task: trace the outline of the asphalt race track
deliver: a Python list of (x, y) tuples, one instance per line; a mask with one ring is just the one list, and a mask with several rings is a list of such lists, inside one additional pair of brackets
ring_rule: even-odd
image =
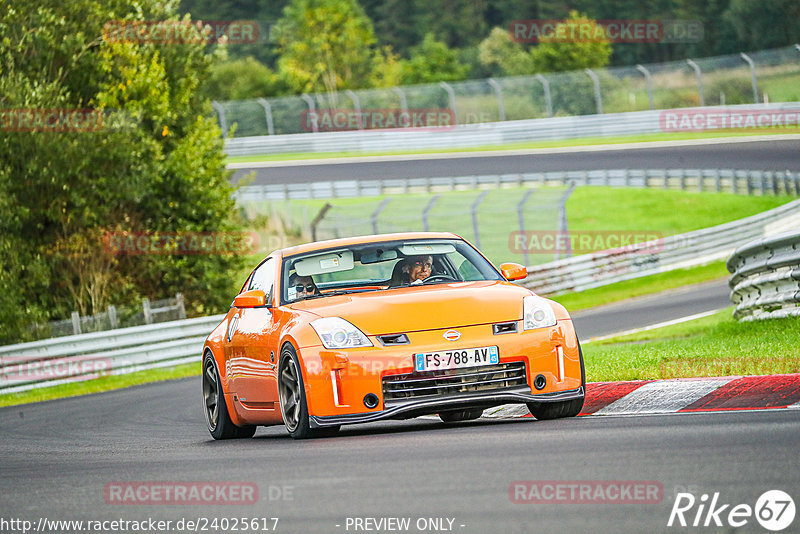
[[(294, 442), (281, 427), (260, 428), (253, 439), (215, 443), (206, 431), (202, 413), (200, 379), (196, 377), (76, 398), (1, 409), (2, 445), (0, 452), (0, 516), (24, 519), (142, 520), (150, 517), (161, 520), (236, 517), (279, 517), (277, 532), (353, 532), (355, 518), (411, 517), (411, 532), (418, 532), (415, 522), (435, 518), (453, 519), (452, 530), (459, 532), (666, 532), (676, 492), (690, 491), (695, 495), (720, 493), (720, 502), (753, 506), (762, 492), (778, 488), (796, 496), (800, 473), (793, 465), (800, 433), (800, 410), (750, 411), (628, 417), (585, 417), (558, 421), (493, 420), (447, 425), (430, 418), (345, 427), (336, 438)], [(250, 505), (108, 505), (103, 492), (107, 484), (160, 481), (245, 482), (258, 486), (258, 502)], [(659, 502), (651, 504), (512, 504), (508, 490), (514, 481), (532, 481), (648, 481), (660, 485)], [(587, 313), (578, 321), (581, 332), (599, 335), (630, 326), (637, 316), (659, 321), (699, 312), (727, 293), (717, 281), (693, 289), (709, 303), (703, 306), (685, 290), (629, 301), (626, 312), (614, 312), (621, 323), (603, 324), (604, 317)]]
[(254, 184), (276, 184), (335, 180), (407, 178), (559, 171), (606, 169), (634, 169), (709, 168), (800, 171), (800, 140), (771, 140), (717, 144), (704, 144), (700, 141), (688, 146), (674, 146), (654, 148), (631, 148), (583, 151), (575, 150), (527, 155), (494, 155), (475, 153), (471, 157), (435, 156), (418, 159), (404, 159), (400, 156), (387, 161), (352, 162), (344, 158), (339, 162), (331, 164), (286, 164), (270, 161), (269, 166), (238, 169), (233, 176), (234, 181), (255, 171)]

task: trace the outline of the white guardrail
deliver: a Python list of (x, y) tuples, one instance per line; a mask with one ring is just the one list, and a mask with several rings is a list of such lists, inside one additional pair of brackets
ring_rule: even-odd
[(768, 238), (754, 240), (739, 247), (727, 261), (727, 269), (733, 274), (729, 283), (732, 290), (731, 299), (735, 306), (734, 317), (740, 320), (750, 320), (796, 316), (800, 316), (800, 231), (796, 231), (800, 225), (795, 225), (794, 231)]
[(122, 374), (143, 370), (201, 361), (203, 341), (225, 315), (217, 315), (113, 330), (61, 337), (0, 347), (0, 393), (12, 393), (44, 386), (48, 386), (95, 378), (99, 375)]
[[(769, 114), (767, 125), (771, 127), (776, 113), (791, 113), (794, 119), (784, 126), (798, 126), (796, 113), (800, 111), (800, 103), (782, 103), (715, 106), (688, 109), (654, 110), (619, 113), (546, 118), (461, 125), (446, 130), (375, 130), (307, 133), (230, 138), (225, 141), (225, 153), (230, 156), (294, 153), (378, 152), (424, 149), (467, 148), (530, 141), (590, 137), (626, 136), (674, 131), (673, 122), (680, 124), (679, 119), (671, 119), (669, 114), (690, 119), (696, 115), (728, 116), (739, 112), (758, 120), (758, 110)], [(730, 127), (730, 121), (718, 119), (693, 126), (703, 131)], [(758, 126), (763, 123), (742, 121), (741, 126)]]
[[(224, 315), (211, 316), (51, 339), (0, 347), (0, 393), (10, 393), (94, 378), (100, 375), (125, 373), (200, 361), (203, 341)], [(528, 278), (521, 284), (543, 294), (583, 290), (619, 281), (684, 267), (699, 265), (727, 257), (742, 243), (800, 228), (800, 199), (766, 212), (718, 226), (619, 249), (593, 253), (528, 268)], [(736, 255), (730, 260), (757, 267), (738, 268), (740, 277), (745, 273), (758, 273), (760, 285), (773, 284), (772, 276), (794, 276), (794, 297), (800, 295), (796, 279), (800, 277), (800, 269), (778, 271), (784, 267), (781, 258), (791, 256), (795, 262), (798, 258), (797, 241), (792, 252), (787, 248), (775, 248), (784, 241), (760, 241), (748, 249), (740, 249), (741, 259)], [(781, 283), (777, 292), (783, 294), (788, 286)], [(741, 292), (745, 291), (747, 279), (741, 279)]]
[(683, 268), (701, 265), (729, 257), (742, 243), (797, 229), (800, 225), (800, 200), (796, 200), (777, 208), (746, 218), (716, 226), (635, 245), (577, 256), (528, 268), (528, 276), (521, 284), (541, 294), (555, 294), (570, 291), (581, 291), (616, 282)]

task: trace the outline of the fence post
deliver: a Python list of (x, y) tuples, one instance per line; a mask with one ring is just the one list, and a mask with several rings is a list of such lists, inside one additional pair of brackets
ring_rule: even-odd
[[(526, 203), (532, 195), (535, 189), (528, 189), (519, 203), (518, 202), (517, 209), (518, 221), (520, 234), (524, 237), (525, 236), (524, 213), (524, 207)], [(530, 264), (529, 253), (526, 238), (526, 245), (523, 250), (523, 263), (526, 267)]]
[(652, 88), (652, 82), (650, 73), (642, 64), (637, 64), (636, 69), (645, 76), (648, 95), (649, 107), (650, 110), (654, 110), (654, 100)]
[(228, 130), (224, 107), (218, 102), (212, 100), (212, 108), (217, 112), (219, 120), (223, 138), (228, 138)]
[(380, 214), (392, 199), (388, 198), (384, 198), (376, 209), (371, 216), (371, 222), (374, 234), (378, 234), (378, 218)]
[(176, 293), (176, 306), (178, 311), (178, 315), (179, 319), (186, 319), (186, 315), (184, 299), (182, 293)]
[(693, 69), (696, 75), (698, 88), (698, 92), (700, 101), (700, 106), (705, 106), (704, 99), (703, 85), (702, 78), (702, 73), (700, 67), (691, 59), (687, 59), (686, 61), (689, 66)]
[[(575, 188), (575, 182), (570, 182), (569, 187), (559, 201), (558, 231), (557, 234), (567, 236), (566, 243), (567, 248), (564, 253), (564, 257), (572, 257), (571, 241), (568, 237), (568, 223), (566, 207), (566, 203)], [(562, 254), (558, 247), (556, 247), (556, 259), (561, 259)]]
[(312, 241), (317, 241), (317, 228), (318, 224), (322, 221), (326, 214), (332, 207), (331, 203), (326, 202), (325, 204), (310, 223), (310, 227), (311, 231)]
[[(309, 109), (309, 114), (313, 115), (317, 112), (315, 111), (316, 107), (312, 98), (308, 94), (304, 93), (299, 96), (305, 101)], [(318, 133), (318, 129), (317, 120), (313, 120), (311, 123), (311, 129), (313, 133)]]
[(404, 92), (401, 88), (397, 87), (392, 87), (392, 91), (399, 95), (401, 106), (401, 112), (406, 114), (408, 113), (408, 109), (406, 97)]
[(431, 211), (438, 200), (441, 196), (441, 194), (437, 194), (432, 197), (424, 209), (422, 213), (423, 231), (429, 231), (429, 223), (428, 218)]
[(71, 317), (73, 329), (73, 333), (76, 335), (81, 334), (81, 325), (79, 312), (75, 311), (71, 312)]
[(592, 69), (586, 68), (585, 71), (588, 76), (592, 79), (594, 87), (594, 91), (596, 104), (597, 114), (603, 114), (602, 97), (600, 89), (599, 77), (596, 74)]
[(488, 190), (483, 190), (472, 204), (471, 211), (473, 227), (473, 230), (475, 238), (475, 244), (478, 249), (482, 248), (481, 247), (480, 242), (480, 238), (478, 222), (477, 217), (477, 211), (479, 206), (485, 198), (488, 193)]
[(111, 329), (118, 329), (118, 321), (117, 316), (116, 309), (114, 305), (109, 305), (107, 309), (108, 313), (109, 321)]
[(148, 298), (143, 298), (143, 311), (145, 324), (152, 324), (152, 315), (150, 302)]
[(543, 86), (546, 106), (547, 112), (549, 117), (553, 117), (553, 111), (551, 95), (549, 82), (544, 76), (540, 74), (536, 74), (535, 77)]
[(264, 107), (267, 126), (268, 135), (274, 135), (274, 129), (272, 113), (271, 108), (269, 101), (263, 98), (258, 98), (256, 101)]
[(457, 111), (455, 95), (454, 91), (451, 85), (445, 82), (440, 82), (440, 87), (442, 87), (448, 94), (450, 105), (454, 115), (454, 124), (457, 125), (458, 123)]
[(492, 78), (488, 78), (487, 83), (494, 89), (497, 98), (499, 119), (501, 122), (506, 120), (503, 100), (502, 89), (498, 82)]
[(345, 93), (353, 102), (355, 111), (357, 115), (357, 121), (358, 129), (360, 130), (364, 129), (364, 127), (361, 112), (360, 102), (357, 94), (351, 90), (347, 89)]
[(754, 62), (748, 55), (744, 53), (740, 53), (740, 57), (748, 64), (751, 72), (751, 79), (753, 94), (754, 102), (755, 104), (759, 103), (757, 77)]

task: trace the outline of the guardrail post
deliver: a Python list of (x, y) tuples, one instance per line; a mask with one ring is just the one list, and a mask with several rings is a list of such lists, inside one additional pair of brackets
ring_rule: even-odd
[(408, 114), (408, 109), (406, 97), (404, 92), (401, 88), (397, 87), (392, 87), (392, 91), (399, 95), (401, 106), (401, 112)]
[[(308, 94), (304, 93), (300, 95), (300, 96), (308, 106), (309, 114), (313, 116), (316, 112), (316, 107), (315, 103), (311, 97)], [(311, 129), (313, 133), (318, 133), (318, 129), (317, 120), (311, 120)]]
[(488, 78), (487, 83), (494, 89), (497, 98), (499, 119), (501, 122), (506, 120), (505, 114), (503, 97), (502, 93), (502, 89), (498, 82), (492, 78)]
[(109, 305), (107, 309), (109, 319), (110, 329), (118, 329), (118, 321), (117, 316), (116, 309), (114, 305)]
[(687, 59), (686, 61), (689, 66), (693, 69), (696, 75), (698, 88), (698, 92), (700, 101), (700, 106), (705, 106), (704, 99), (703, 85), (702, 78), (702, 72), (698, 64), (691, 59)]
[(759, 103), (758, 91), (757, 78), (754, 61), (745, 53), (740, 53), (740, 57), (748, 64), (751, 72), (751, 80), (753, 93), (754, 103)]
[(544, 93), (547, 113), (549, 117), (553, 117), (553, 111), (551, 95), (549, 81), (541, 74), (536, 74), (535, 77), (543, 86)]
[(344, 93), (353, 101), (354, 109), (357, 115), (357, 123), (359, 131), (364, 129), (364, 127), (361, 112), (360, 102), (357, 94), (351, 90), (347, 89)]
[(186, 319), (186, 315), (184, 299), (182, 293), (176, 293), (176, 305), (179, 319)]
[(81, 325), (79, 312), (73, 311), (71, 314), (72, 325), (74, 334), (81, 334)]
[(152, 315), (151, 306), (150, 302), (148, 298), (143, 298), (143, 302), (142, 302), (144, 318), (145, 324), (152, 324)]
[(374, 234), (378, 234), (378, 218), (380, 214), (385, 208), (391, 200), (390, 198), (384, 198), (376, 209), (371, 216), (371, 223)]
[(312, 241), (317, 241), (317, 228), (319, 224), (324, 218), (327, 212), (332, 208), (331, 204), (326, 202), (324, 206), (320, 210), (317, 214), (312, 220), (309, 225), (311, 230)]
[(212, 100), (212, 108), (217, 112), (220, 125), (222, 132), (222, 137), (227, 139), (228, 135), (228, 128), (225, 113), (224, 107), (218, 102)]
[(456, 125), (458, 124), (458, 120), (456, 103), (455, 94), (453, 89), (451, 85), (445, 82), (440, 82), (440, 87), (442, 87), (448, 94), (450, 105), (454, 115), (454, 124)]
[[(517, 206), (517, 211), (520, 235), (525, 236), (524, 214), (524, 207), (526, 203), (532, 195), (534, 191), (533, 189), (528, 189)], [(529, 254), (527, 244), (523, 250), (523, 265), (527, 266), (530, 264), (529, 259)], [(526, 238), (525, 243), (529, 242)]]
[(654, 110), (654, 100), (652, 88), (652, 82), (650, 73), (642, 64), (637, 64), (636, 69), (645, 76), (648, 96), (649, 106), (649, 110)]
[(480, 238), (479, 227), (477, 217), (477, 211), (479, 206), (483, 201), (488, 193), (488, 189), (481, 192), (473, 203), (471, 209), (474, 236), (475, 238), (475, 244), (478, 249), (482, 248), (481, 247), (480, 242)]
[(423, 210), (422, 215), (423, 231), (429, 231), (429, 223), (428, 218), (431, 211), (438, 200), (441, 196), (441, 194), (437, 194), (431, 198), (426, 206)]
[(596, 74), (592, 69), (586, 68), (585, 71), (588, 76), (592, 79), (594, 87), (594, 92), (596, 104), (597, 114), (603, 114), (602, 97), (600, 87), (599, 78)]
[(268, 100), (262, 98), (258, 98), (257, 101), (264, 108), (268, 135), (274, 135), (274, 129), (271, 105)]

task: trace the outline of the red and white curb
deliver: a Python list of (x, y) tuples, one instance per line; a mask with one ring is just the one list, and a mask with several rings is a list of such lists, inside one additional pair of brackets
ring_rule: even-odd
[[(787, 375), (741, 376), (612, 382), (587, 383), (586, 396), (581, 416), (666, 414), (670, 413), (774, 409), (800, 409), (800, 373)], [(487, 410), (482, 417), (489, 418), (508, 418), (531, 417), (525, 405), (506, 405)]]

